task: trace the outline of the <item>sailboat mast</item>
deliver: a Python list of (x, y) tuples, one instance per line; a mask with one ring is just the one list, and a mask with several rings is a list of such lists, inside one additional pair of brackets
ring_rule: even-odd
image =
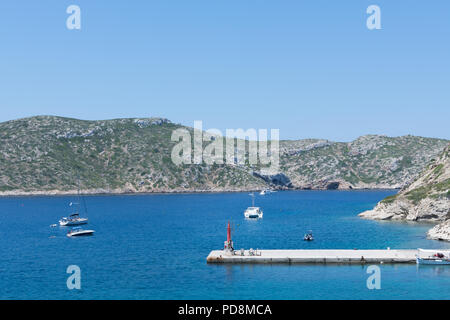
[(78, 191), (77, 189), (78, 198), (79, 208), (80, 210), (81, 202), (82, 201), (85, 214), (87, 214), (87, 208), (86, 203), (84, 197), (81, 196), (81, 186), (80, 177), (78, 173), (77, 177), (78, 185)]

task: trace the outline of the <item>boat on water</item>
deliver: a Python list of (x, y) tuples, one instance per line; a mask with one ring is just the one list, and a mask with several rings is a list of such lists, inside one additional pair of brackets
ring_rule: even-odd
[(312, 231), (310, 230), (309, 232), (304, 235), (304, 241), (313, 241), (314, 239)]
[(267, 189), (263, 190), (258, 194), (263, 195), (264, 195), (276, 192), (276, 191), (270, 189)]
[(84, 218), (80, 217), (78, 213), (73, 213), (75, 214), (72, 214), (68, 217), (64, 217), (61, 219), (59, 221), (60, 226), (72, 226), (83, 225), (88, 223), (88, 218)]
[(248, 207), (244, 213), (245, 218), (252, 219), (259, 219), (263, 218), (263, 211), (258, 207)]
[(249, 194), (252, 198), (252, 206), (247, 208), (244, 213), (245, 218), (250, 219), (259, 219), (263, 218), (263, 212), (260, 207), (255, 207), (254, 200), (254, 193)]
[(418, 265), (450, 265), (450, 250), (432, 250), (418, 249), (418, 252), (416, 256), (416, 261)]
[(62, 226), (76, 226), (83, 225), (88, 223), (88, 218), (80, 217), (79, 210), (80, 212), (80, 206), (81, 202), (83, 202), (84, 208), (85, 213), (87, 214), (87, 209), (86, 204), (81, 196), (79, 183), (78, 182), (77, 202), (72, 202), (68, 205), (71, 207), (75, 207), (74, 213), (73, 213), (68, 217), (63, 217), (63, 218), (59, 220), (59, 225)]
[(90, 236), (92, 236), (93, 235), (95, 231), (93, 230), (85, 230), (80, 227), (75, 227), (68, 231), (67, 236), (70, 237)]

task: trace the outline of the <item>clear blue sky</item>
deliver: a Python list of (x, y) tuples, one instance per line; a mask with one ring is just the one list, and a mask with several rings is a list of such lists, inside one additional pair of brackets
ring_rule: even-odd
[[(0, 5), (0, 121), (42, 114), (49, 114), (88, 119), (161, 116), (192, 127), (194, 120), (203, 120), (205, 128), (279, 128), (283, 139), (315, 137), (347, 142), (363, 134), (384, 134), (393, 136), (410, 134), (450, 139), (450, 1), (401, 1), (241, 0), (152, 0), (148, 1), (54, 0), (27, 1), (17, 0), (1, 0)], [(81, 6), (82, 30), (72, 32), (66, 28), (66, 9), (71, 3)], [(366, 27), (366, 9), (371, 3), (381, 6), (382, 30), (369, 31)]]

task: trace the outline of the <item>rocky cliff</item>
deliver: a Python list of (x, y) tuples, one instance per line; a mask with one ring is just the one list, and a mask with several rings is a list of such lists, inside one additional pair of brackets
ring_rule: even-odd
[(360, 216), (363, 218), (383, 220), (399, 220), (418, 221), (441, 222), (438, 225), (429, 231), (428, 236), (433, 239), (450, 240), (450, 146), (449, 144), (437, 159), (433, 160), (415, 180), (401, 190), (398, 194), (389, 197), (383, 200), (372, 210), (361, 213)]

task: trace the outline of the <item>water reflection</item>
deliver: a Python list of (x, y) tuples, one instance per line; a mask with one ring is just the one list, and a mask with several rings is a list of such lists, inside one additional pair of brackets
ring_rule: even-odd
[(442, 266), (436, 265), (417, 265), (417, 272), (420, 276), (429, 277), (433, 277), (438, 276), (442, 277), (442, 276), (446, 277), (450, 277), (450, 266), (446, 265), (440, 265)]

